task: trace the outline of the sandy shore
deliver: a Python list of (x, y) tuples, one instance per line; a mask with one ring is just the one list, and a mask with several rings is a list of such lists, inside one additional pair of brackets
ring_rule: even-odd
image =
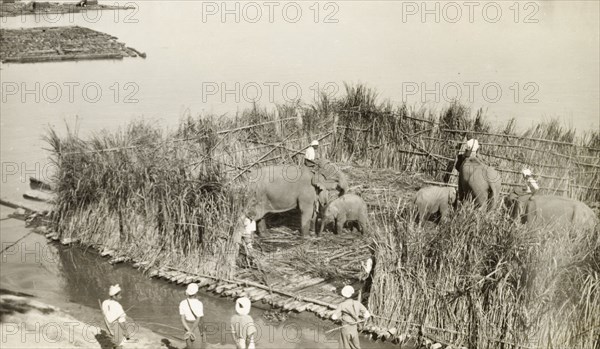
[[(50, 277), (46, 279), (39, 278), (40, 269), (43, 263), (49, 276), (54, 273), (46, 269), (57, 263), (44, 263), (43, 256), (50, 258), (48, 253), (39, 252), (26, 256), (20, 253), (19, 249), (35, 251), (38, 246), (45, 246), (45, 238), (37, 234), (27, 234), (31, 231), (23, 226), (25, 222), (8, 217), (15, 210), (0, 205), (0, 217), (2, 221), (2, 229), (0, 235), (0, 241), (3, 248), (7, 247), (13, 242), (23, 238), (18, 245), (6, 249), (0, 259), (1, 276), (0, 281), (0, 348), (110, 348), (110, 344), (100, 310), (91, 308), (72, 302), (65, 302), (52, 291), (57, 281)], [(125, 344), (124, 348), (184, 348), (184, 342), (158, 334), (134, 323), (134, 341)]]
[[(104, 327), (95, 321), (85, 322), (79, 320), (67, 312), (61, 309), (43, 302), (30, 295), (0, 289), (0, 335), (2, 348), (110, 348), (111, 344)], [(135, 325), (134, 336), (130, 342), (124, 344), (123, 348), (182, 348), (184, 344), (173, 339), (168, 339), (149, 330)]]

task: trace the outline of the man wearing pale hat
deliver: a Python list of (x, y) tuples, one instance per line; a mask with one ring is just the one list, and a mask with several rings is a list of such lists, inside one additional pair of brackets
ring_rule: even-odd
[(526, 193), (531, 193), (533, 196), (539, 189), (539, 187), (537, 183), (531, 170), (526, 168), (521, 171), (524, 179), (526, 180), (527, 186)]
[(305, 159), (305, 165), (311, 167), (315, 166), (316, 150), (318, 148), (319, 144), (318, 140), (313, 140), (308, 148), (306, 149), (305, 154), (304, 161)]
[(203, 304), (197, 297), (197, 293), (199, 289), (198, 285), (195, 283), (190, 283), (185, 291), (187, 298), (179, 303), (179, 312), (181, 316), (181, 322), (186, 332), (184, 338), (186, 342), (186, 348), (190, 349), (193, 348), (201, 348), (202, 344), (203, 328)]
[(241, 297), (236, 300), (235, 307), (236, 314), (231, 317), (231, 327), (233, 339), (237, 349), (254, 349), (255, 347), (254, 337), (257, 331), (253, 319), (249, 314), (251, 307), (251, 302), (249, 298), (245, 297)]
[(459, 156), (464, 154), (466, 157), (475, 158), (480, 147), (478, 140), (476, 139), (471, 138), (465, 143), (464, 143), (459, 152)]
[(108, 329), (113, 338), (113, 348), (122, 348), (123, 343), (131, 337), (127, 329), (126, 315), (121, 305), (118, 301), (122, 298), (120, 285), (116, 284), (117, 285), (111, 285), (109, 289), (109, 298), (102, 303), (102, 312)]
[[(370, 317), (370, 314), (366, 307), (361, 303), (351, 298), (354, 293), (354, 287), (347, 285), (342, 289), (341, 294), (347, 299), (340, 303), (332, 315), (331, 319), (335, 321), (339, 319), (342, 323), (342, 327), (340, 333), (340, 347), (346, 349), (360, 349), (360, 344), (357, 324), (364, 322)], [(361, 321), (361, 315), (363, 319)]]

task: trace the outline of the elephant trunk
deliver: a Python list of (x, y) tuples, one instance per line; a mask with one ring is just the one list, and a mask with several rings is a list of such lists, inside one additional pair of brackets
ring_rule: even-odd
[(344, 195), (348, 190), (348, 183), (345, 175), (344, 174), (340, 174), (339, 178), (338, 185), (340, 192), (340, 196)]
[(324, 228), (327, 223), (327, 220), (326, 219), (322, 219), (320, 225), (318, 232), (318, 235), (321, 235), (322, 231), (323, 233)]

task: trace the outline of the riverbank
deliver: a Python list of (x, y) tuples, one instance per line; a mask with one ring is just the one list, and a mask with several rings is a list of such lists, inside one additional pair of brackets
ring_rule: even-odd
[[(62, 309), (44, 302), (29, 294), (0, 289), (0, 306), (2, 337), (2, 348), (111, 348), (110, 338), (100, 324), (102, 320), (95, 317), (90, 321), (90, 315), (98, 311), (84, 307), (73, 307), (69, 310)], [(184, 346), (183, 342), (166, 338), (140, 326), (135, 326), (134, 335), (132, 339), (123, 345), (124, 348), (180, 348)], [(79, 318), (88, 318), (80, 322)]]
[(27, 63), (76, 60), (114, 59), (122, 59), (126, 57), (146, 57), (145, 53), (141, 53), (135, 49), (128, 47), (123, 43), (117, 41), (116, 37), (83, 27), (75, 26), (65, 27), (48, 27), (13, 29), (0, 29), (0, 43), (3, 49), (0, 55), (0, 61), (4, 63)]
[[(0, 206), (1, 231), (0, 241), (3, 251), (1, 258), (0, 297), (0, 328), (2, 333), (0, 345), (4, 348), (108, 348), (108, 340), (99, 309), (66, 300), (57, 291), (60, 287), (60, 281), (54, 277), (60, 273), (59, 269), (57, 251), (46, 244), (46, 239), (24, 227), (23, 221), (9, 217), (14, 210), (5, 206)], [(160, 335), (136, 323), (134, 341), (126, 344), (125, 348), (158, 348), (163, 343), (171, 343), (170, 348), (182, 348), (185, 344), (170, 336)]]

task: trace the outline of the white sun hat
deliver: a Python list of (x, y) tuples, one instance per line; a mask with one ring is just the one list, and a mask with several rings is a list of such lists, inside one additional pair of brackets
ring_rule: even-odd
[(109, 296), (113, 296), (121, 292), (121, 289), (119, 285), (117, 284), (115, 285), (111, 285), (109, 289)]
[(529, 169), (526, 168), (522, 170), (522, 173), (524, 177), (532, 176), (532, 171)]
[(343, 296), (346, 298), (351, 298), (354, 293), (354, 289), (352, 286), (348, 285), (347, 285), (345, 286), (344, 286), (341, 292), (342, 296)]
[(235, 308), (236, 312), (240, 315), (248, 315), (250, 311), (251, 306), (251, 302), (249, 298), (245, 297), (241, 297), (236, 300)]
[(478, 140), (476, 139), (471, 139), (467, 141), (467, 149), (470, 149), (474, 154), (478, 150), (480, 146)]
[(185, 291), (187, 295), (191, 296), (196, 294), (197, 293), (199, 289), (198, 284), (194, 283), (189, 283), (191, 284), (188, 284), (186, 291)]
[(313, 140), (310, 145), (313, 146), (319, 146), (319, 141), (317, 140)]

